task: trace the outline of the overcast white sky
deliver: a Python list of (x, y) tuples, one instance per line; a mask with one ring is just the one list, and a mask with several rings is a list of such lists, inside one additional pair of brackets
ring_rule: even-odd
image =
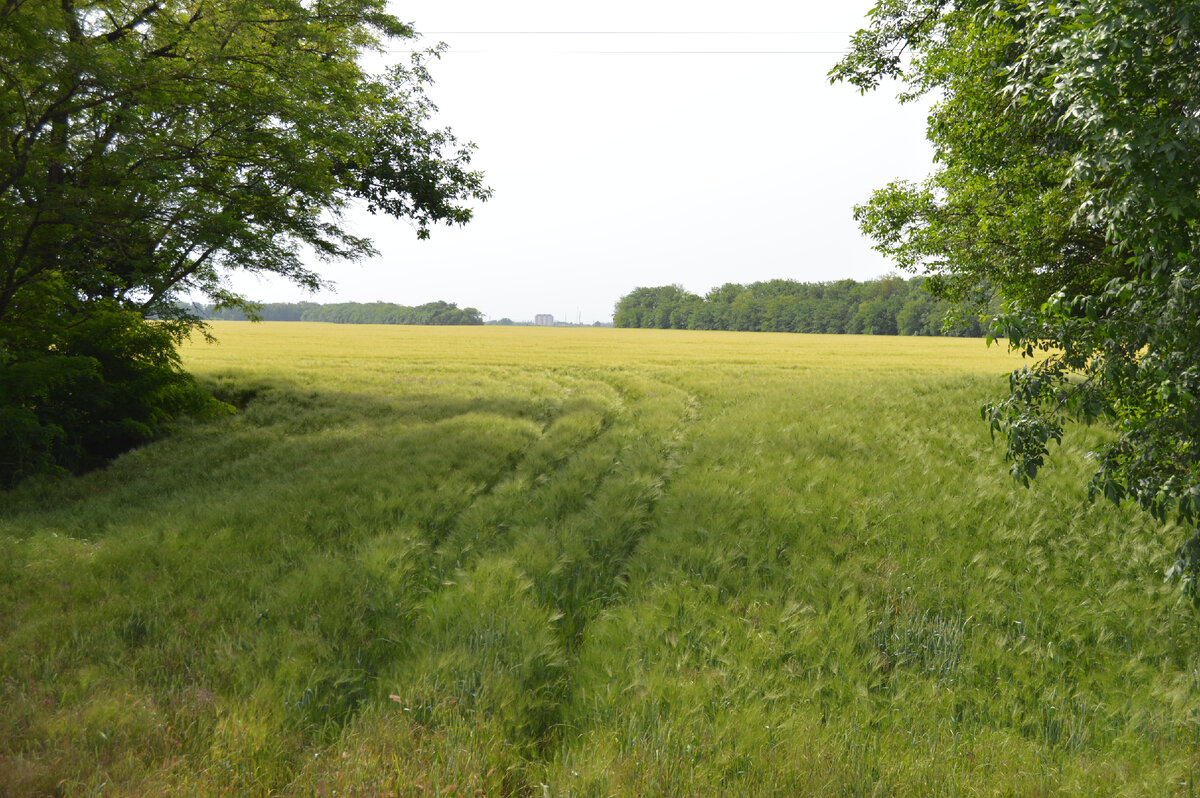
[[(440, 122), (479, 146), (475, 161), (496, 193), (466, 228), (437, 228), (429, 241), (418, 241), (408, 224), (363, 213), (348, 220), (355, 231), (372, 237), (381, 255), (369, 262), (319, 265), (337, 288), (312, 296), (282, 283), (241, 276), (234, 285), (258, 301), (385, 301), (411, 305), (440, 299), (478, 308), (490, 318), (530, 319), (539, 312), (567, 321), (609, 321), (616, 299), (636, 287), (678, 283), (700, 295), (721, 283), (783, 278), (811, 281), (875, 278), (893, 269), (856, 230), (851, 207), (893, 178), (919, 178), (931, 170), (923, 107), (897, 105), (890, 91), (861, 96), (850, 85), (830, 85), (826, 75), (875, 0), (744, 0), (740, 2), (624, 0), (587, 4), (525, 0), (408, 0), (391, 4), (394, 13), (426, 33), (423, 43), (447, 42), (451, 49), (433, 68), (432, 97), (441, 109)], [(639, 33), (534, 35), (533, 31)]]

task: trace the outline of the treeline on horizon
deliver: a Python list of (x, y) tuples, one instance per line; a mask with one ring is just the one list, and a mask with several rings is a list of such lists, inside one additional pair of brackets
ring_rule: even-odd
[(615, 327), (841, 334), (982, 336), (986, 333), (977, 314), (954, 314), (952, 305), (933, 296), (924, 288), (925, 277), (906, 278), (891, 276), (864, 282), (847, 279), (832, 282), (804, 283), (783, 279), (745, 284), (727, 283), (708, 292), (704, 297), (688, 292), (678, 285), (637, 288), (617, 301), (614, 316)]
[[(453, 325), (483, 325), (483, 313), (472, 307), (460, 308), (454, 303), (435, 301), (416, 306), (407, 306), (385, 302), (320, 304), (311, 302), (261, 304), (256, 314), (257, 318), (264, 321), (298, 321), (349, 324)], [(199, 317), (208, 320), (250, 320), (242, 310), (235, 308), (217, 308), (212, 305), (196, 305), (191, 308)]]

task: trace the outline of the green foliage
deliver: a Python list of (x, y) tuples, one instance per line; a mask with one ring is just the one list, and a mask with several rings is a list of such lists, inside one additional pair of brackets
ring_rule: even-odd
[[(905, 82), (909, 99), (929, 91), (937, 96), (927, 132), (936, 149), (938, 169), (923, 185), (896, 183), (880, 191), (855, 213), (878, 247), (905, 268), (926, 271), (938, 295), (960, 300), (995, 291), (1004, 301), (991, 332), (1034, 360), (1012, 375), (1008, 396), (985, 407), (983, 416), (1006, 441), (1014, 475), (1025, 482), (1043, 467), (1051, 441), (1062, 441), (1066, 419), (1106, 420), (1118, 433), (1097, 446), (1090, 493), (1141, 505), (1161, 520), (1173, 515), (1191, 523), (1200, 518), (1200, 280), (1200, 61), (1194, 4), (1161, 0), (984, 2), (973, 0), (888, 0), (875, 6), (870, 28), (855, 35), (852, 51), (831, 74), (868, 90), (889, 77)], [(1191, 559), (1184, 566), (1194, 580), (1200, 561)]]
[(948, 319), (952, 305), (929, 294), (921, 277), (906, 281), (894, 276), (861, 283), (849, 279), (830, 283), (804, 283), (780, 279), (743, 285), (729, 283), (712, 290), (703, 298), (687, 292), (677, 285), (654, 288), (638, 288), (619, 299), (614, 312), (614, 326), (671, 329), (789, 332), (837, 334), (841, 333), (982, 336), (978, 311), (973, 317)]
[(669, 329), (687, 329), (694, 309), (701, 301), (698, 296), (688, 293), (679, 284), (654, 288), (637, 288), (617, 302), (614, 313), (614, 325), (618, 327), (635, 327)]
[(246, 320), (250, 318), (265, 321), (300, 321), (365, 324), (456, 325), (480, 325), (484, 323), (482, 313), (473, 307), (460, 308), (454, 303), (436, 301), (413, 307), (382, 302), (323, 304), (309, 302), (291, 303), (267, 303), (255, 305), (249, 316), (244, 308), (219, 308), (211, 305), (191, 308), (202, 318), (216, 320)]
[[(52, 321), (16, 326), (8, 340), (0, 338), (0, 361), (4, 378), (0, 383), (0, 483), (5, 486), (34, 473), (61, 470), (84, 471), (127, 449), (155, 438), (179, 415), (211, 416), (229, 408), (204, 393), (193, 378), (182, 371), (176, 349), (182, 330), (177, 324), (150, 321), (112, 301), (81, 303), (60, 295), (55, 302)], [(36, 313), (40, 320), (52, 314)]]
[[(5, 421), (0, 471), (6, 477), (55, 466), (79, 468), (162, 429), (162, 419), (190, 405), (172, 350), (194, 319), (177, 300), (186, 295), (205, 294), (221, 307), (250, 307), (225, 286), (230, 269), (277, 274), (314, 289), (323, 281), (300, 260), (305, 247), (323, 258), (355, 258), (372, 253), (370, 242), (343, 231), (338, 218), (349, 202), (364, 201), (369, 209), (410, 220), (421, 238), (437, 223), (463, 223), (471, 217), (466, 202), (489, 196), (478, 173), (467, 171), (471, 148), (428, 124), (435, 110), (425, 95), (427, 53), (377, 76), (364, 72), (362, 55), (415, 33), (385, 11), (383, 0), (344, 0), (315, 4), (291, 0), (211, 5), (178, 0), (132, 4), (118, 0), (82, 3), (66, 0), (60, 3), (8, 3), (0, 7), (0, 199), (0, 418)], [(157, 327), (132, 320), (129, 313), (162, 320)]]
[(238, 302), (220, 283), (223, 267), (275, 273), (315, 288), (322, 280), (302, 265), (299, 252), (304, 244), (326, 257), (356, 257), (371, 253), (370, 243), (342, 231), (336, 217), (351, 199), (364, 199), (371, 209), (412, 220), (422, 235), (436, 222), (462, 223), (471, 215), (462, 200), (487, 197), (478, 174), (464, 171), (469, 153), (448, 132), (425, 129), (434, 109), (422, 91), (429, 78), (421, 58), (375, 77), (364, 72), (358, 57), (394, 37), (413, 37), (412, 30), (384, 12), (379, 0), (354, 0), (313, 6), (290, 0), (207, 8), (172, 0), (135, 9), (118, 2), (61, 7), (15, 3), (0, 11), (0, 57), (13, 67), (5, 72), (0, 117), (5, 139), (0, 158), (0, 315), (17, 291), (55, 274), (86, 295), (116, 298), (162, 314), (175, 313), (174, 297), (183, 292), (203, 292), (222, 302)]

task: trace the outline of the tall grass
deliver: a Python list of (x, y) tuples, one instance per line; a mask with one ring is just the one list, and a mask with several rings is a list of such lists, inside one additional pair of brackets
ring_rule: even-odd
[(1082, 443), (1102, 431), (1077, 429), (1032, 490), (1015, 488), (975, 408), (1002, 388), (1010, 357), (977, 341), (589, 329), (352, 327), (215, 323), (219, 345), (192, 344), (187, 364), (240, 412), (219, 422), (193, 425), (81, 478), (31, 483), (0, 497), (0, 786), (3, 794), (390, 795), (1188, 795), (1196, 790), (1200, 645), (1195, 613), (1161, 577), (1182, 531), (1084, 500)]

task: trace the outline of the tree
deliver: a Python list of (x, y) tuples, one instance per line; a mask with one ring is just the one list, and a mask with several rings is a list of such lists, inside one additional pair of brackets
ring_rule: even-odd
[(614, 324), (619, 327), (635, 327), (669, 329), (673, 327), (682, 328), (686, 326), (691, 306), (699, 301), (699, 297), (689, 293), (677, 284), (657, 287), (639, 287), (619, 299), (614, 310)]
[[(1060, 442), (1067, 419), (1108, 420), (1118, 437), (1100, 448), (1089, 494), (1139, 504), (1159, 518), (1194, 524), (1200, 514), (1200, 257), (1200, 53), (1196, 4), (1165, 0), (882, 0), (872, 11), (870, 27), (855, 35), (852, 50), (830, 75), (868, 90), (888, 78), (904, 82), (907, 100), (932, 92), (936, 98), (927, 133), (936, 148), (937, 170), (922, 184), (895, 183), (877, 192), (855, 215), (880, 250), (907, 268), (927, 273), (941, 297), (982, 302), (995, 291), (1002, 302), (991, 331), (1032, 361), (1011, 375), (1009, 396), (984, 408), (984, 416), (1004, 439), (1016, 478), (1028, 482), (1044, 463), (1051, 441)], [(1196, 585), (1200, 537), (1180, 548), (1180, 568)]]
[[(83, 373), (111, 381), (131, 362), (158, 370), (180, 395), (196, 390), (179, 368), (173, 347), (199, 323), (180, 298), (203, 293), (221, 307), (253, 307), (226, 287), (226, 274), (236, 269), (282, 275), (312, 289), (324, 282), (300, 257), (306, 248), (325, 260), (370, 255), (370, 242), (344, 231), (339, 218), (352, 202), (411, 222), (421, 238), (437, 223), (465, 223), (472, 214), (465, 202), (489, 196), (479, 174), (468, 170), (471, 148), (427, 124), (435, 109), (426, 96), (428, 53), (376, 76), (365, 72), (359, 56), (415, 32), (384, 11), (384, 0), (217, 0), (63, 0), (4, 4), (0, 12), (0, 283), (0, 420), (0, 482), (50, 463), (74, 465), (64, 452), (80, 447), (90, 413), (55, 413), (50, 408), (69, 405)], [(127, 341), (74, 355), (81, 329), (95, 330), (99, 318), (113, 323), (100, 328), (136, 330)], [(165, 405), (138, 421), (149, 436), (176, 412)]]
[(894, 335), (899, 334), (896, 319), (898, 309), (889, 300), (881, 299), (869, 299), (860, 304), (855, 319), (855, 325), (863, 334), (880, 335)]
[(653, 311), (656, 294), (654, 288), (638, 287), (618, 300), (614, 310), (614, 322), (616, 326), (621, 327), (639, 328), (647, 325), (643, 323), (649, 312)]

